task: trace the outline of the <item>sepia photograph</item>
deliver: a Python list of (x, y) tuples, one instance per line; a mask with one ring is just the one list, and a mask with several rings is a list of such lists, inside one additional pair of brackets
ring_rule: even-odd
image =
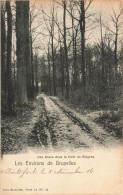
[[(58, 185), (60, 191), (48, 191), (47, 187), (38, 189), (36, 194), (48, 194), (53, 193), (56, 195), (61, 194), (82, 194), (120, 195), (121, 189), (121, 178), (122, 146), (123, 106), (122, 108), (123, 90), (122, 82), (123, 76), (123, 0), (36, 0), (1, 0), (1, 157), (2, 167), (7, 166), (13, 163), (12, 168), (0, 171), (0, 177), (4, 178), (3, 174), (8, 177), (7, 183), (3, 182), (2, 186), (7, 186), (9, 182), (14, 185), (12, 179), (8, 178), (18, 174), (13, 168), (18, 166), (33, 167), (45, 166), (45, 160), (47, 165), (57, 167), (61, 166), (74, 167), (71, 169), (63, 169), (57, 170), (59, 184)], [(101, 187), (86, 189), (82, 191), (80, 182), (76, 185), (72, 176), (71, 181), (74, 188), (71, 192), (69, 188), (64, 188), (60, 176), (64, 175), (64, 181), (68, 179), (68, 175), (80, 175), (73, 178), (81, 179), (82, 167), (87, 168), (86, 172), (94, 175), (93, 182), (97, 182), (97, 176), (107, 171), (107, 175), (113, 173), (113, 178), (112, 187), (115, 183), (115, 179), (118, 178), (116, 188), (108, 193), (108, 182), (104, 193), (103, 190), (104, 186), (100, 183)], [(29, 179), (33, 174), (38, 175), (38, 170), (30, 174), (28, 167), (24, 173), (21, 169), (20, 176), (21, 180), (24, 175)], [(16, 194), (17, 190), (6, 188), (2, 188), (2, 195)], [(33, 190), (29, 191), (20, 188), (19, 195), (24, 194), (34, 195)], [(49, 179), (49, 173), (56, 174), (56, 170), (47, 170), (47, 167), (42, 174), (48, 175), (45, 181)], [(96, 167), (100, 161), (103, 170), (98, 169), (96, 175)], [(116, 168), (118, 173), (110, 171)], [(87, 178), (84, 184), (88, 185)], [(108, 175), (105, 181), (109, 181)], [(58, 178), (54, 176), (55, 182)], [(103, 182), (103, 175), (100, 182)], [(74, 168), (78, 163), (77, 169)], [(53, 162), (47, 160), (51, 160), (52, 158)], [(108, 167), (106, 169), (106, 162)], [(18, 162), (21, 157), (22, 159)]]

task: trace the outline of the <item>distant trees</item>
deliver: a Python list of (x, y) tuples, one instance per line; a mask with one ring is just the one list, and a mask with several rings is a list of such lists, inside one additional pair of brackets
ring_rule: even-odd
[[(1, 49), (2, 95), (2, 102), (4, 102), (4, 109), (10, 113), (17, 105), (27, 105), (30, 98), (33, 98), (40, 90), (50, 95), (58, 96), (69, 99), (74, 102), (79, 102), (85, 107), (103, 108), (110, 104), (110, 107), (117, 100), (121, 93), (121, 79), (122, 75), (121, 71), (122, 61), (122, 50), (123, 44), (119, 43), (122, 33), (122, 27), (123, 23), (122, 18), (122, 8), (117, 13), (113, 8), (111, 14), (108, 14), (107, 25), (105, 22), (103, 13), (97, 15), (96, 20), (93, 11), (91, 13), (91, 5), (94, 0), (80, 0), (78, 1), (68, 0), (57, 1), (53, 0), (49, 9), (49, 10), (43, 8), (43, 2), (40, 8), (34, 3), (29, 3), (29, 1), (16, 1), (13, 5), (10, 1), (2, 2), (1, 5)], [(95, 30), (97, 30), (97, 37), (94, 39)]]
[(114, 10), (113, 8), (113, 14), (110, 15), (112, 23), (114, 27), (114, 30), (110, 29), (107, 25), (106, 27), (108, 31), (109, 29), (109, 31), (114, 37), (114, 41), (113, 39), (114, 43), (114, 58), (115, 70), (115, 74), (117, 74), (118, 64), (118, 41), (119, 35), (123, 34), (122, 30), (121, 29), (123, 26), (123, 21), (121, 21), (121, 19), (123, 12), (122, 8), (120, 7), (119, 13), (117, 14)]
[[(53, 79), (53, 93), (55, 97), (57, 94), (56, 78), (56, 71), (55, 56), (55, 47), (54, 43), (55, 37), (55, 15), (54, 2), (53, 5), (51, 8), (50, 15), (47, 15), (45, 11), (42, 8), (42, 12), (44, 21), (44, 28), (45, 28), (47, 33), (49, 34), (47, 35), (48, 34), (43, 34), (44, 37), (50, 37), (50, 39), (51, 43), (49, 45), (47, 49), (48, 51), (48, 56), (51, 56), (51, 58), (48, 57), (48, 64), (50, 65), (50, 63), (49, 59), (52, 59), (52, 65), (53, 75), (52, 73)], [(49, 54), (50, 48), (51, 46), (51, 55)], [(50, 72), (50, 68), (51, 66), (49, 66), (49, 70)], [(51, 87), (50, 88), (51, 90)], [(51, 94), (51, 91), (50, 92)]]
[[(107, 27), (104, 22), (101, 14), (98, 15), (98, 20), (93, 19), (94, 13), (89, 13), (90, 7), (94, 0), (82, 1), (84, 0), (76, 1), (69, 1), (63, 0), (62, 2), (56, 1), (56, 5), (62, 10), (63, 18), (58, 18), (58, 16), (54, 11), (54, 14), (49, 14), (45, 11), (42, 12), (45, 17), (45, 26), (51, 40), (48, 44), (47, 49), (47, 56), (47, 61), (46, 66), (50, 67), (49, 71), (51, 76), (49, 76), (50, 85), (49, 90), (49, 94), (52, 94), (52, 90), (54, 89), (54, 81), (55, 81), (58, 94), (60, 93), (67, 98), (71, 96), (73, 90), (79, 92), (78, 96), (80, 102), (86, 105), (90, 102), (93, 106), (98, 107), (105, 107), (109, 102), (114, 101), (111, 95), (113, 90), (115, 89), (116, 83), (115, 76), (114, 72), (116, 72), (116, 63), (118, 63), (118, 51), (117, 47), (118, 43), (115, 35), (119, 36), (115, 31), (117, 25), (113, 23), (114, 29), (110, 28), (110, 26)], [(93, 32), (93, 29), (98, 28), (98, 41), (92, 44), (94, 45), (88, 44), (88, 39), (87, 35), (89, 31)], [(122, 23), (120, 17), (121, 13), (120, 12), (118, 19), (118, 27), (120, 30)], [(47, 39), (48, 34), (43, 36)], [(54, 73), (55, 71), (55, 77), (51, 78)], [(65, 94), (63, 93), (65, 88)], [(54, 33), (52, 33), (52, 29)]]

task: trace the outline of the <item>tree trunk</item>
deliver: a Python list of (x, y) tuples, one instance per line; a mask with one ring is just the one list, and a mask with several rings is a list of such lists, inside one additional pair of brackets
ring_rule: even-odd
[(49, 47), (48, 45), (48, 60), (49, 74), (49, 89), (50, 97), (52, 95), (51, 82), (51, 75), (50, 77), (51, 71), (50, 58)]
[[(74, 90), (76, 88), (75, 85), (75, 68), (76, 64), (75, 59), (75, 42), (74, 38), (75, 40), (74, 31), (74, 19), (72, 16), (72, 34), (73, 48), (73, 84)], [(72, 11), (71, 9), (71, 13), (72, 15)]]
[(61, 44), (60, 45), (60, 55), (61, 69), (61, 81), (62, 79), (61, 86), (61, 90), (63, 96), (64, 94), (64, 67), (63, 58), (63, 54)]
[(51, 33), (51, 44), (52, 54), (52, 58), (53, 72), (53, 82), (54, 92), (54, 96), (58, 95), (57, 94), (56, 89), (56, 70), (54, 56), (54, 8), (53, 6), (52, 19)]
[(117, 68), (118, 64), (117, 55), (117, 49), (118, 35), (118, 30), (117, 29), (118, 27), (116, 25), (116, 29), (115, 40), (115, 46), (114, 53), (114, 57), (115, 71), (115, 76), (117, 73)]
[[(77, 74), (78, 76), (77, 69), (77, 50), (76, 46), (77, 48), (76, 40), (77, 38), (75, 36), (75, 46), (74, 51), (75, 49), (74, 53), (74, 57), (75, 69), (75, 89), (77, 89), (77, 83), (78, 85), (77, 80)], [(77, 33), (76, 32), (76, 34), (77, 34)]]
[(32, 98), (34, 98), (34, 70), (33, 59), (33, 55), (32, 42), (31, 44), (31, 90)]
[(73, 86), (75, 91), (77, 88), (77, 69), (76, 54), (76, 40), (77, 30), (75, 35), (74, 30), (74, 19), (72, 16), (72, 32), (73, 46)]
[(31, 13), (30, 11), (30, 53), (31, 63), (30, 61), (31, 69), (30, 67), (31, 71), (30, 70), (31, 74), (30, 72), (31, 76), (30, 74), (31, 79), (30, 77), (31, 81), (31, 97), (34, 98), (34, 69), (33, 58), (33, 54), (32, 41), (32, 37), (31, 26), (32, 22)]
[(35, 74), (36, 88), (36, 93), (38, 93), (38, 89), (39, 91), (38, 86), (38, 64), (37, 53), (36, 55), (35, 68)]
[(3, 10), (3, 4), (1, 7), (1, 83), (2, 91), (5, 91), (6, 86), (5, 83), (5, 56), (6, 46), (5, 48), (6, 42), (6, 36), (5, 21), (5, 16)]
[(11, 11), (10, 2), (8, 1), (6, 1), (6, 5), (7, 17), (7, 65), (6, 63), (7, 71), (7, 83), (8, 99), (8, 112), (11, 112), (12, 108), (12, 85), (11, 70), (11, 58), (12, 42), (12, 15)]
[(85, 92), (86, 83), (85, 72), (85, 11), (84, 4), (85, 4), (84, 0), (81, 0), (80, 5), (81, 14), (80, 15), (80, 24), (81, 38), (81, 66), (82, 78), (83, 88)]
[(89, 72), (89, 85), (93, 84), (92, 83), (92, 74), (91, 65), (92, 67), (91, 60), (91, 52), (90, 50), (88, 54), (88, 58)]
[(54, 96), (56, 96), (57, 95), (56, 90), (56, 70), (54, 58), (54, 47), (53, 34), (51, 38), (52, 40), (52, 47), (51, 45), (52, 49), (52, 57), (53, 71), (53, 82), (54, 92)]
[(101, 58), (102, 72), (102, 82), (105, 82), (104, 69), (104, 48), (103, 35), (102, 28), (102, 24), (101, 15), (100, 18), (100, 24), (101, 38)]
[(64, 9), (63, 18), (64, 32), (64, 46), (65, 58), (66, 72), (66, 98), (69, 98), (69, 72), (68, 57), (68, 52), (66, 40), (66, 0), (63, 1)]
[(17, 45), (17, 78), (18, 96), (18, 104), (21, 105), (28, 104), (29, 85), (29, 81), (30, 77), (28, 70), (29, 71), (29, 33), (29, 1), (16, 1), (16, 27)]
[(26, 41), (27, 47), (26, 45), (27, 53), (27, 61), (26, 59), (27, 63), (27, 72), (26, 70), (27, 74), (26, 72), (27, 76), (27, 92), (28, 98), (31, 98), (32, 97), (31, 86), (31, 78), (32, 74), (31, 59), (31, 52), (30, 43), (31, 45), (30, 40), (31, 42), (30, 37), (30, 29), (29, 25), (30, 27), (29, 12), (29, 3), (27, 4), (25, 9), (26, 9), (25, 17), (26, 29)]

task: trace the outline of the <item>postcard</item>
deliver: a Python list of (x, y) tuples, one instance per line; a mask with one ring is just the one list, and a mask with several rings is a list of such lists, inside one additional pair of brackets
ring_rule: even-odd
[(123, 188), (122, 177), (123, 173), (122, 152), (122, 99), (123, 53), (123, 0), (35, 0), (17, 1), (11, 0), (9, 1), (1, 1), (1, 148), (0, 171), (0, 195), (110, 195), (119, 195), (123, 194)]

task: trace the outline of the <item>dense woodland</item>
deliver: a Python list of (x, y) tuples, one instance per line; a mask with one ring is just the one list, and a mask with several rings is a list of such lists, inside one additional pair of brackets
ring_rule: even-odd
[[(48, 9), (44, 9), (42, 1), (36, 3), (27, 1), (1, 1), (1, 73), (2, 109), (2, 113), (6, 113), (10, 114), (19, 107), (22, 106), (28, 105), (29, 100), (36, 97), (37, 94), (43, 92), (51, 96), (57, 96), (79, 106), (81, 105), (86, 109), (105, 109), (116, 110), (121, 107), (122, 83), (123, 42), (122, 38), (123, 16), (123, 10), (122, 5), (119, 0), (117, 3), (119, 6), (117, 13), (113, 7), (110, 13), (105, 20), (103, 13), (97, 11), (96, 13), (91, 10), (95, 0), (81, 0), (77, 1), (73, 0), (64, 0), (60, 1), (52, 1), (52, 2)], [(94, 34), (96, 30), (98, 39), (94, 40)]]

